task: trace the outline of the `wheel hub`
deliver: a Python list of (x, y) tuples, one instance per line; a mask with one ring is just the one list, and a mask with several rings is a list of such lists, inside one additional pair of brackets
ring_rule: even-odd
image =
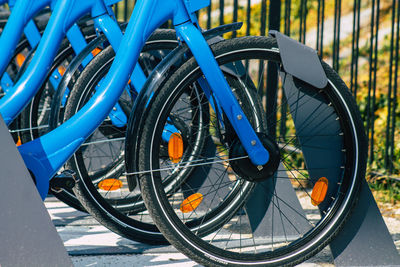
[(246, 156), (247, 154), (239, 139), (235, 140), (232, 145), (229, 152), (230, 164), (233, 170), (241, 177), (246, 180), (253, 182), (258, 182), (263, 181), (272, 177), (278, 168), (280, 161), (280, 151), (277, 143), (265, 134), (261, 133), (257, 133), (258, 136), (263, 145), (268, 152), (270, 157), (268, 162), (264, 165), (260, 167), (253, 164), (249, 158), (234, 160), (236, 158)]

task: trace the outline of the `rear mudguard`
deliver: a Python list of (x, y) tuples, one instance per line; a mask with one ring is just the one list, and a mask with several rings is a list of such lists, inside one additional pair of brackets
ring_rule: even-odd
[[(183, 64), (188, 57), (190, 51), (186, 44), (184, 44), (179, 46), (174, 50), (168, 54), (166, 58), (156, 67), (148, 78), (145, 84), (137, 98), (131, 111), (127, 129), (126, 138), (125, 147), (125, 162), (136, 162), (136, 152), (139, 151), (138, 147), (134, 146), (135, 142), (133, 141), (137, 139), (141, 128), (144, 124), (143, 117), (146, 107), (150, 102), (152, 98), (157, 92), (167, 81), (170, 76), (175, 72), (177, 68)], [(238, 30), (242, 27), (242, 23), (231, 23), (233, 24), (222, 25), (204, 32), (203, 35), (210, 45), (224, 40), (221, 36), (222, 34)], [(133, 190), (137, 184), (136, 176), (131, 175), (127, 175), (127, 179), (130, 190)]]
[(316, 87), (321, 89), (325, 87), (328, 82), (327, 77), (324, 71), (320, 60), (318, 56), (317, 51), (297, 41), (292, 39), (285, 35), (277, 31), (270, 31), (269, 34), (276, 38), (282, 61), (282, 64), (285, 72), (290, 74), (295, 77)]

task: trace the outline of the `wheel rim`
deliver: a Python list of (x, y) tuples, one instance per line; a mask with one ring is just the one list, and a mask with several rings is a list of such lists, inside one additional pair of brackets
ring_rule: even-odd
[[(174, 232), (181, 233), (181, 238), (188, 240), (200, 251), (212, 257), (218, 257), (218, 255), (225, 255), (225, 258), (220, 258), (220, 260), (225, 260), (228, 258), (240, 261), (242, 264), (248, 257), (249, 263), (256, 261), (261, 262), (267, 258), (270, 263), (274, 259), (281, 258), (285, 255), (299, 253), (298, 251), (306, 247), (306, 244), (313, 244), (313, 240), (325, 233), (329, 227), (325, 227), (334, 224), (331, 218), (340, 211), (341, 207), (348, 202), (351, 196), (346, 194), (346, 197), (340, 198), (340, 194), (348, 192), (354, 186), (355, 180), (354, 176), (357, 172), (357, 164), (358, 154), (357, 156), (358, 147), (357, 140), (353, 137), (356, 135), (353, 122), (348, 123), (353, 125), (353, 128), (350, 128), (345, 125), (341, 125), (341, 121), (352, 119), (347, 116), (349, 109), (344, 102), (339, 96), (335, 96), (336, 89), (332, 83), (330, 83), (330, 93), (329, 100), (326, 92), (315, 91), (318, 95), (310, 97), (318, 100), (322, 103), (321, 108), (331, 107), (330, 102), (339, 102), (339, 105), (332, 107), (343, 113), (338, 116), (340, 128), (344, 131), (334, 134), (340, 140), (343, 146), (340, 150), (346, 149), (341, 158), (344, 168), (341, 172), (342, 174), (340, 180), (340, 184), (346, 184), (345, 178), (350, 179), (343, 192), (337, 191), (336, 200), (332, 200), (329, 204), (325, 204), (324, 209), (321, 213), (320, 218), (311, 218), (319, 213), (319, 207), (312, 208), (314, 211), (306, 215), (305, 220), (312, 223), (311, 229), (304, 229), (298, 236), (302, 235), (303, 237), (292, 240), (285, 234), (284, 245), (276, 243), (283, 243), (277, 239), (273, 240), (273, 232), (269, 239), (269, 243), (275, 243), (275, 246), (261, 243), (257, 243), (257, 238), (251, 237), (248, 243), (256, 244), (259, 247), (264, 247), (265, 252), (261, 249), (255, 253), (246, 253), (246, 251), (254, 250), (254, 248), (248, 249), (252, 245), (243, 246), (243, 253), (237, 253), (238, 249), (238, 243), (243, 242), (245, 238), (239, 238), (235, 242), (231, 241), (232, 247), (230, 248), (220, 244), (213, 247), (208, 244), (214, 242), (215, 237), (208, 236), (202, 239), (194, 233), (191, 232), (181, 223), (184, 222), (178, 208), (168, 201), (172, 197), (167, 195), (161, 189), (159, 182), (160, 178), (158, 173), (150, 173), (152, 186), (152, 190), (157, 196), (158, 205), (162, 205), (162, 211), (163, 215), (168, 220), (170, 225), (175, 228)], [(255, 64), (251, 62), (250, 58), (246, 58), (249, 54), (250, 49), (244, 49), (240, 52), (236, 51), (236, 54), (226, 54), (218, 57), (222, 63), (226, 63), (230, 61), (236, 62), (239, 58), (243, 59), (243, 65), (248, 64), (250, 67)], [(293, 170), (289, 173), (293, 176), (291, 180), (295, 180), (300, 185), (296, 186), (307, 196), (311, 199), (312, 192), (299, 182), (299, 175), (306, 177), (299, 168), (295, 168), (295, 174)], [(272, 210), (279, 209), (281, 219), (288, 215), (282, 215), (282, 211), (279, 208), (280, 205), (290, 206), (280, 198), (273, 193), (275, 200), (271, 200)], [(290, 149), (296, 141), (288, 139), (291, 136), (286, 134), (286, 136), (278, 136), (278, 138), (286, 138), (280, 141), (285, 143), (279, 145), (282, 149), (286, 147)], [(247, 208), (244, 208), (241, 216), (241, 211), (225, 224), (233, 225), (236, 217), (236, 223), (242, 220), (243, 214), (249, 217)], [(157, 169), (159, 165), (155, 161), (157, 157), (150, 157), (151, 161), (143, 170), (147, 170), (152, 168)], [(292, 117), (292, 131), (300, 128), (294, 121), (293, 117), (294, 110), (287, 112), (286, 116)], [(272, 52), (261, 49), (254, 49), (250, 54), (258, 57), (259, 54)], [(281, 151), (284, 159), (294, 156), (287, 152)], [(303, 141), (296, 140), (298, 144), (303, 142), (302, 147), (305, 148), (304, 137), (297, 137)], [(290, 164), (283, 162), (283, 166), (287, 169), (294, 169)], [(235, 235), (233, 230), (230, 234), (224, 233), (219, 235), (231, 236)], [(344, 147), (349, 141), (353, 147)], [(319, 179), (313, 178), (313, 187)], [(305, 90), (302, 97), (303, 97), (311, 92)], [(153, 132), (153, 140), (158, 133)], [(153, 146), (150, 151), (158, 151)], [(306, 150), (298, 147), (294, 149)], [(188, 76), (194, 75), (192, 71)], [(180, 85), (185, 83), (185, 78)], [(326, 196), (331, 198), (331, 193)], [(286, 126), (290, 127), (290, 121)], [(301, 199), (296, 192), (297, 198)], [(243, 229), (247, 229), (244, 227), (237, 227)], [(346, 172), (346, 168), (351, 170)], [(277, 176), (275, 180), (280, 180)], [(248, 70), (247, 74), (252, 72)], [(324, 117), (319, 119), (323, 121)], [(290, 132), (291, 129), (285, 129)], [(288, 143), (292, 145), (289, 148)], [(355, 157), (355, 161), (351, 160)], [(268, 58), (261, 58), (265, 60)], [(291, 107), (293, 110), (293, 103)], [(197, 78), (191, 78), (194, 80)], [(287, 103), (291, 101), (286, 101)]]

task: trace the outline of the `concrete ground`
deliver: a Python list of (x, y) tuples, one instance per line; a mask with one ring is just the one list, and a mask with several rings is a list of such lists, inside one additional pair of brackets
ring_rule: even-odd
[[(171, 246), (152, 246), (128, 240), (117, 235), (102, 226), (90, 216), (84, 213), (78, 211), (51, 197), (46, 200), (45, 204), (48, 210), (52, 220), (75, 266), (161, 266), (165, 267), (196, 266), (200, 266), (189, 259)], [(298, 266), (333, 266), (333, 259), (328, 247), (314, 257), (306, 262)], [(386, 214), (384, 218), (395, 242), (397, 248), (400, 252), (400, 219)]]

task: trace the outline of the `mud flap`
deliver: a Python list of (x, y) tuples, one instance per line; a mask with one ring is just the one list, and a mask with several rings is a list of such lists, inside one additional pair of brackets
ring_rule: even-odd
[(315, 87), (323, 89), (328, 83), (327, 77), (324, 71), (320, 60), (318, 56), (317, 51), (297, 41), (292, 39), (285, 35), (277, 31), (270, 31), (269, 34), (276, 38), (280, 52), (280, 54), (285, 72), (290, 74), (297, 78), (310, 84)]

